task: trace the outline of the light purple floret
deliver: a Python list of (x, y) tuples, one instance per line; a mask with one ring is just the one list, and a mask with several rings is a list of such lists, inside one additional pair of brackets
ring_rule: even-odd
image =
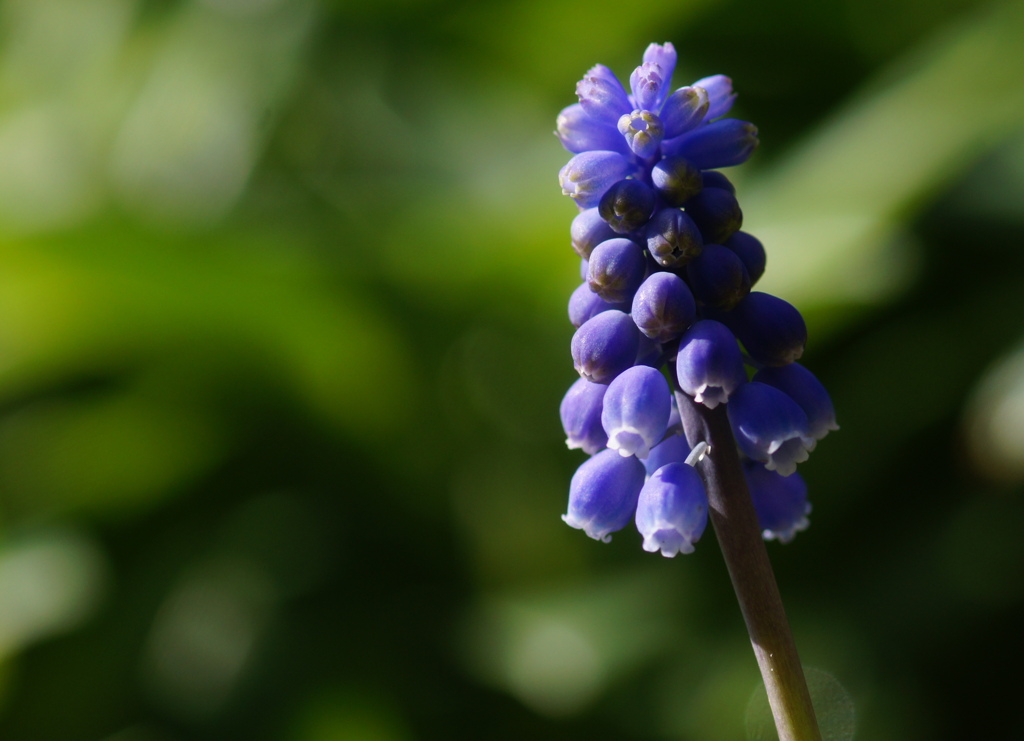
[(615, 125), (596, 119), (587, 113), (581, 104), (577, 103), (567, 107), (560, 112), (556, 120), (556, 133), (565, 149), (574, 153), (596, 150), (605, 150), (628, 154), (630, 150)]
[(573, 249), (583, 258), (587, 260), (596, 245), (606, 240), (615, 238), (619, 236), (600, 215), (598, 208), (594, 207), (581, 212), (573, 219), (570, 229), (571, 242)]
[(743, 385), (734, 394), (727, 407), (728, 417), (739, 448), (748, 458), (761, 462), (769, 471), (776, 471), (783, 476), (788, 476), (795, 472), (797, 464), (806, 461), (816, 441), (809, 434), (807, 416), (794, 400), (781, 391), (764, 383), (752, 382)]
[(741, 353), (733, 335), (723, 324), (713, 320), (700, 320), (681, 337), (676, 366), (677, 376), (681, 389), (696, 401), (712, 409), (720, 403), (729, 403), (731, 395), (747, 381)]
[(644, 483), (644, 467), (635, 457), (622, 457), (614, 451), (605, 449), (585, 462), (578, 468), (571, 481), (568, 511), (562, 518), (571, 527), (583, 530), (589, 537), (608, 543), (611, 539), (610, 534), (624, 527), (634, 515), (639, 493)]
[(623, 456), (647, 457), (652, 447), (661, 441), (666, 431), (671, 409), (671, 393), (667, 382), (661, 372), (648, 366), (634, 366), (616, 377), (610, 384), (604, 397), (601, 421), (608, 438), (608, 447)]
[(633, 298), (631, 314), (635, 323), (644, 335), (658, 343), (666, 343), (679, 337), (696, 320), (696, 305), (693, 295), (683, 279), (673, 273), (661, 271), (652, 274), (643, 282)]
[(582, 208), (596, 207), (604, 193), (615, 183), (633, 173), (634, 167), (626, 157), (615, 151), (585, 151), (574, 156), (559, 172), (559, 180), (563, 193), (571, 197)]
[(566, 444), (569, 449), (581, 449), (591, 456), (606, 447), (608, 438), (601, 423), (602, 402), (608, 385), (593, 383), (581, 378), (572, 385), (562, 400), (560, 407), (560, 414), (562, 425), (567, 437)]
[(640, 334), (629, 315), (621, 311), (610, 310), (598, 314), (583, 324), (575, 333), (571, 342), (571, 352), (576, 370), (584, 379), (599, 383), (608, 383), (622, 372), (633, 365), (637, 354)]
[(638, 530), (644, 536), (643, 549), (649, 552), (661, 552), (664, 557), (673, 557), (679, 553), (690, 554), (706, 527), (708, 516), (708, 503), (703, 481), (694, 468), (684, 463), (674, 462), (659, 468), (645, 483), (639, 495), (635, 519)]
[(587, 282), (592, 290), (608, 303), (631, 302), (635, 293), (643, 281), (646, 268), (646, 261), (641, 246), (629, 239), (620, 237), (602, 242), (593, 249), (589, 258)]

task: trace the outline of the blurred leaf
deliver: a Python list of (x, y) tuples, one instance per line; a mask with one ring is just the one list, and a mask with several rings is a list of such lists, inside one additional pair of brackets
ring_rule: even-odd
[(868, 83), (859, 95), (833, 114), (821, 129), (796, 147), (777, 167), (749, 183), (743, 195), (745, 220), (768, 248), (770, 266), (762, 285), (803, 308), (840, 302), (873, 301), (892, 291), (906, 274), (905, 258), (887, 251), (903, 220), (967, 165), (1024, 125), (1024, 10), (1024, 3), (1016, 0), (987, 7), (948, 29)]

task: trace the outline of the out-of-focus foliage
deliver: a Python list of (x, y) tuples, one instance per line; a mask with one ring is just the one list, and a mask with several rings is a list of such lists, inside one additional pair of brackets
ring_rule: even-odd
[(555, 409), (572, 378), (564, 304), (579, 278), (567, 231), (573, 210), (554, 182), (566, 155), (549, 132), (582, 72), (599, 60), (626, 74), (648, 42), (672, 40), (682, 54), (677, 83), (726, 72), (739, 90), (738, 115), (761, 126), (762, 151), (735, 175), (747, 226), (769, 249), (765, 285), (805, 309), (812, 334), (806, 359), (833, 393), (841, 427), (802, 469), (815, 507), (810, 530), (772, 553), (802, 655), (823, 688), (818, 710), (837, 737), (898, 741), (1019, 737), (1019, 631), (1024, 600), (1024, 363), (1024, 3), (903, 0), (582, 3), (575, 0), (380, 0), (4, 0), (0, 5), (0, 735), (10, 741), (545, 739), (738, 739), (757, 724), (757, 672), (712, 535), (692, 555), (670, 561), (646, 554), (629, 531), (601, 546), (559, 522), (578, 453), (564, 450)]

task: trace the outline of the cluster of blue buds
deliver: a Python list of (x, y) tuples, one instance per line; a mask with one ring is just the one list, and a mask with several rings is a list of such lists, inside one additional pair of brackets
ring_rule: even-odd
[(765, 538), (786, 542), (808, 525), (807, 489), (796, 470), (823, 436), (837, 428), (831, 400), (821, 383), (798, 362), (806, 342), (806, 325), (794, 306), (769, 294), (751, 290), (765, 270), (765, 250), (758, 239), (740, 230), (743, 216), (732, 185), (717, 169), (745, 163), (758, 144), (755, 125), (726, 117), (735, 98), (730, 79), (719, 74), (669, 92), (677, 52), (668, 44), (651, 44), (630, 79), (630, 94), (606, 66), (594, 66), (577, 85), (578, 102), (559, 113), (556, 134), (573, 157), (558, 175), (563, 190), (580, 208), (571, 228), (572, 247), (582, 259), (581, 283), (569, 300), (569, 318), (577, 329), (570, 347), (579, 376), (562, 401), (561, 416), (569, 447), (591, 455), (572, 478), (566, 523), (603, 542), (634, 519), (647, 550), (668, 556), (691, 552), (706, 526), (708, 504), (703, 479), (694, 467), (704, 450), (690, 449), (683, 432), (678, 404), (693, 401), (711, 408), (724, 403), (742, 459), (748, 484)]

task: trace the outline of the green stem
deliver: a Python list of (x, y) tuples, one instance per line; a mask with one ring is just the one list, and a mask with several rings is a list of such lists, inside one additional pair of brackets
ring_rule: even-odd
[(743, 473), (736, 445), (724, 405), (711, 409), (696, 403), (685, 394), (676, 393), (689, 445), (704, 441), (711, 447), (708, 455), (700, 465), (707, 485), (710, 517), (730, 575), (767, 691), (780, 741), (822, 741), (800, 662)]

